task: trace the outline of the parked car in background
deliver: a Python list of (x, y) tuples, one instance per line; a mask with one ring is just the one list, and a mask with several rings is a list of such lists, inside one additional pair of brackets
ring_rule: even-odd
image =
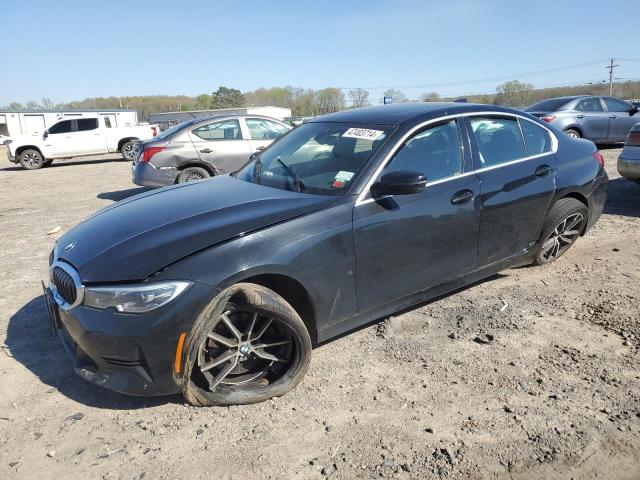
[(626, 178), (634, 180), (640, 184), (640, 123), (637, 123), (627, 135), (623, 150), (618, 158), (617, 168), (620, 175)]
[(625, 101), (607, 96), (568, 96), (544, 100), (527, 107), (525, 111), (542, 119), (563, 131), (569, 136), (575, 138), (584, 138), (603, 144), (624, 142), (627, 134), (634, 125), (640, 121), (639, 108)]
[(41, 168), (50, 164), (56, 159), (120, 152), (124, 159), (133, 160), (136, 155), (136, 142), (151, 138), (158, 133), (158, 127), (154, 125), (148, 125), (117, 127), (112, 126), (110, 118), (106, 116), (99, 117), (86, 117), (75, 119), (68, 119), (57, 122), (41, 134), (20, 136), (12, 138), (9, 144), (9, 160), (14, 163), (20, 163), (24, 169), (33, 170)]
[(3, 135), (0, 135), (0, 145), (4, 145), (8, 144), (11, 140), (11, 138), (7, 136)]
[[(521, 111), (494, 106), (454, 103), (413, 103), (361, 108), (314, 118), (279, 139), (233, 174), (134, 196), (102, 210), (62, 235), (49, 257), (50, 280), (44, 293), (52, 323), (79, 376), (100, 386), (135, 395), (184, 394), (188, 402), (199, 406), (254, 403), (284, 394), (300, 382), (309, 365), (312, 346), (370, 322), (490, 276), (503, 269), (522, 264), (545, 265), (558, 259), (599, 219), (605, 203), (607, 182), (603, 158), (591, 141), (570, 138), (542, 121)], [(224, 118), (180, 128), (219, 138), (218, 130), (243, 135), (242, 119)]]
[(254, 115), (223, 115), (189, 120), (164, 131), (151, 140), (142, 143), (139, 155), (133, 165), (133, 181), (136, 185), (157, 187), (203, 179), (213, 176), (235, 171), (248, 161), (251, 155), (264, 148), (291, 129), (289, 125), (269, 117)]

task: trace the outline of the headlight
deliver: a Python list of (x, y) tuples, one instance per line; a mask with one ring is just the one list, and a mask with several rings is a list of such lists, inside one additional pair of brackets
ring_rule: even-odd
[(113, 307), (119, 312), (128, 313), (142, 313), (154, 310), (172, 301), (188, 288), (192, 283), (181, 281), (166, 282), (146, 284), (105, 287), (85, 287), (83, 304), (86, 306), (101, 309)]

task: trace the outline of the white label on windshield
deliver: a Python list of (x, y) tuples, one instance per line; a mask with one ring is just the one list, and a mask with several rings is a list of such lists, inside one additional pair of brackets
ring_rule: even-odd
[(346, 182), (350, 180), (354, 176), (354, 172), (343, 171), (339, 171), (335, 176), (334, 180), (336, 180)]
[(359, 128), (350, 128), (341, 136), (344, 138), (356, 138), (365, 139), (369, 140), (374, 141), (381, 137), (385, 133), (382, 131), (369, 129)]

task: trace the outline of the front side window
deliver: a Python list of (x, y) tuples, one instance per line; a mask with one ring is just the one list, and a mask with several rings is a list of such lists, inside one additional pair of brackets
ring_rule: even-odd
[(632, 109), (631, 105), (621, 100), (609, 97), (605, 97), (604, 100), (605, 103), (609, 112), (622, 112), (627, 113)]
[(246, 121), (250, 134), (252, 140), (272, 140), (276, 139), (290, 130), (285, 126), (269, 120), (256, 118), (247, 118)]
[(439, 125), (430, 127), (418, 133), (405, 142), (386, 167), (384, 173), (400, 170), (409, 170), (425, 174), (429, 182), (452, 176), (459, 175), (462, 171), (463, 158), (461, 141), (456, 121), (452, 120)]
[(517, 119), (508, 118), (490, 117), (471, 117), (470, 120), (472, 130), (475, 136), (480, 156), (481, 168), (499, 165), (511, 161), (526, 157), (527, 156), (525, 147)]
[(246, 181), (280, 189), (323, 195), (342, 195), (354, 181), (373, 155), (388, 137), (393, 127), (388, 126), (338, 123), (319, 123), (313, 122), (303, 124), (282, 137), (261, 153), (257, 155), (236, 174), (236, 178)]
[(530, 121), (524, 120), (520, 120), (520, 124), (524, 137), (528, 156), (537, 155), (544, 153), (550, 152), (552, 148), (551, 138), (549, 132), (542, 127)]
[(96, 118), (89, 118), (85, 119), (78, 119), (77, 122), (77, 130), (80, 131), (88, 131), (93, 130), (98, 128), (98, 119)]
[(49, 129), (49, 134), (53, 134), (70, 133), (72, 130), (72, 120), (67, 120), (56, 123)]
[(595, 97), (589, 97), (591, 98), (586, 98), (579, 101), (576, 106), (576, 110), (584, 112), (604, 112), (602, 105), (599, 98)]
[(238, 140), (243, 140), (240, 128), (239, 120), (233, 119), (220, 122), (211, 123), (192, 130), (192, 133), (204, 140), (213, 141)]

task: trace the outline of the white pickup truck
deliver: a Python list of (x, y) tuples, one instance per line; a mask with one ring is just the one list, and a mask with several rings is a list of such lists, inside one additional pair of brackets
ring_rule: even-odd
[(29, 170), (39, 169), (50, 164), (55, 159), (120, 152), (126, 160), (134, 160), (137, 148), (136, 142), (152, 138), (159, 133), (158, 127), (153, 125), (132, 126), (124, 127), (112, 127), (109, 117), (84, 117), (75, 119), (67, 119), (57, 122), (41, 134), (13, 137), (8, 145), (9, 149), (9, 160), (14, 163), (20, 163), (23, 168)]

